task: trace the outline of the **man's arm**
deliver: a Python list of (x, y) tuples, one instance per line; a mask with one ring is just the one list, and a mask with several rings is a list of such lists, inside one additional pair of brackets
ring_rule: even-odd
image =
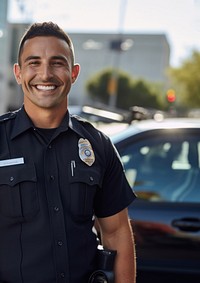
[(127, 209), (125, 209), (120, 212), (112, 216), (104, 218), (98, 218), (98, 222), (101, 236), (101, 243), (105, 248), (118, 251), (115, 262), (115, 269), (114, 267), (115, 275), (115, 283), (136, 283), (136, 263), (135, 246), (132, 231), (128, 217)]

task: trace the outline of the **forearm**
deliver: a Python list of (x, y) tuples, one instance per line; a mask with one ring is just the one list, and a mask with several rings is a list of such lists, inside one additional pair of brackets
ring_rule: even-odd
[(114, 270), (115, 274), (115, 283), (135, 283), (136, 281), (136, 261), (135, 246), (133, 236), (131, 230), (128, 228), (125, 229), (125, 231), (121, 231), (120, 235), (115, 236), (117, 235), (114, 234), (109, 237), (103, 237), (102, 242), (103, 240), (103, 246), (109, 249), (113, 250), (117, 250), (117, 255), (116, 257)]
[(107, 218), (99, 219), (101, 238), (102, 245), (106, 248), (117, 251), (117, 255), (116, 257), (114, 269), (115, 275), (115, 283), (136, 283), (136, 261), (135, 246), (133, 234), (127, 215), (127, 210), (124, 210), (116, 215)]

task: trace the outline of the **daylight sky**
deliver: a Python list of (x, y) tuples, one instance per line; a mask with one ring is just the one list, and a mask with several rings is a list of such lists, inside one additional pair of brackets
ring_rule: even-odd
[[(172, 66), (179, 66), (183, 60), (189, 56), (194, 48), (200, 51), (200, 0), (9, 0), (9, 9), (8, 18), (10, 22), (29, 22), (50, 20), (57, 23), (68, 32), (121, 32), (125, 33), (129, 32), (134, 33), (165, 33), (169, 42), (171, 50), (171, 57), (170, 62)], [(20, 5), (25, 3), (25, 7)]]

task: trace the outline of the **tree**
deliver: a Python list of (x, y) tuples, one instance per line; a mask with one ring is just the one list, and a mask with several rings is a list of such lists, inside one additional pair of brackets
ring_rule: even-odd
[[(109, 104), (109, 90), (110, 80), (112, 79), (113, 71), (112, 69), (108, 69), (100, 72), (96, 74), (88, 80), (87, 85), (86, 83), (86, 88), (92, 100), (106, 104)], [(122, 72), (117, 72), (117, 107), (119, 103), (120, 105), (119, 98), (119, 94), (123, 92), (123, 99), (127, 101), (129, 100), (129, 93), (131, 89), (131, 80), (129, 76)]]
[[(161, 102), (158, 98), (161, 92), (161, 91), (157, 85), (155, 88), (155, 84), (149, 83), (141, 79), (139, 80), (135, 80), (130, 76), (126, 73), (121, 71), (117, 71), (117, 91), (116, 107), (123, 109), (129, 109), (130, 107), (135, 105), (145, 107), (161, 108), (162, 106)], [(100, 102), (105, 104), (109, 104), (109, 84), (113, 74), (113, 69), (107, 69), (97, 74), (89, 79), (86, 85), (86, 88), (89, 94), (93, 101)]]
[(132, 98), (132, 105), (136, 105), (149, 108), (149, 107), (154, 108), (161, 108), (161, 103), (160, 103), (158, 98), (159, 96), (159, 92), (155, 93), (152, 86), (153, 84), (140, 79), (140, 80), (133, 81), (132, 88), (131, 96)]
[(172, 87), (176, 90), (176, 95), (179, 105), (187, 107), (187, 108), (192, 107), (200, 107), (200, 52), (194, 50), (191, 56), (191, 57), (184, 60), (180, 67), (176, 68), (170, 68), (169, 71), (169, 77), (172, 83)]

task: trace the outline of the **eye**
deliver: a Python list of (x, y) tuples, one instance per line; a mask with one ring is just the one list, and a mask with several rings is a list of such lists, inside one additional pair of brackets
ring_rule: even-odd
[(60, 60), (56, 61), (58, 60), (52, 62), (53, 67), (54, 66), (63, 66), (64, 65), (63, 61), (58, 61)]
[(31, 66), (35, 66), (39, 65), (40, 62), (38, 61), (33, 60), (35, 61), (30, 61), (29, 64)]

